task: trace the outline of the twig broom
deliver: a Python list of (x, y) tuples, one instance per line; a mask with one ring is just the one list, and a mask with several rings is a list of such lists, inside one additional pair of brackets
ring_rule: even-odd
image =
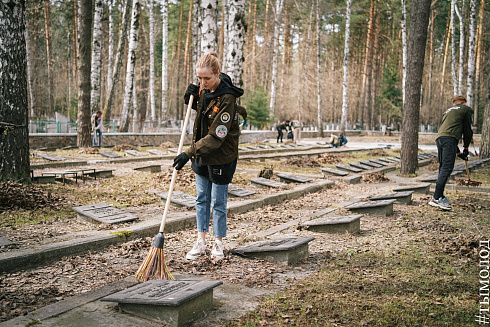
[[(160, 227), (159, 232), (154, 239), (151, 250), (150, 251), (136, 273), (136, 277), (138, 281), (143, 282), (154, 279), (161, 280), (175, 280), (165, 263), (164, 252), (163, 248), (164, 244), (164, 236), (163, 232), (170, 205), (173, 190), (177, 174), (177, 171), (174, 167), (168, 192), (164, 211)], [(182, 131), (179, 145), (177, 153), (180, 154), (182, 151), (183, 145), (194, 97), (195, 96), (191, 95), (189, 101)]]

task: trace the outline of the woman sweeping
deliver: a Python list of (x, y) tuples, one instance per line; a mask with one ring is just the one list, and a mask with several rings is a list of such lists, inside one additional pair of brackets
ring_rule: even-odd
[(197, 111), (194, 127), (191, 146), (184, 152), (175, 157), (173, 165), (179, 171), (191, 159), (191, 168), (195, 172), (197, 197), (196, 202), (197, 232), (197, 239), (193, 247), (186, 255), (187, 259), (194, 260), (205, 253), (207, 245), (206, 234), (209, 230), (211, 207), (213, 215), (213, 229), (215, 240), (212, 246), (211, 257), (220, 259), (224, 258), (223, 249), (224, 251), (223, 239), (226, 235), (227, 229), (227, 207), (228, 185), (232, 180), (237, 164), (239, 136), (239, 125), (236, 99), (243, 94), (243, 89), (234, 86), (229, 76), (221, 72), (220, 64), (216, 52), (211, 52), (201, 57), (196, 64), (196, 73), (200, 86), (189, 84), (185, 94), (185, 102), (188, 103), (190, 95), (194, 95), (194, 102), (191, 107)]

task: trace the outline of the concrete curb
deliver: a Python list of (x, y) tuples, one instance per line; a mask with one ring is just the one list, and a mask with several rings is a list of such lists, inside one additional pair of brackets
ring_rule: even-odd
[[(156, 218), (136, 224), (129, 228), (125, 228), (109, 231), (102, 231), (95, 236), (81, 238), (43, 245), (40, 245), (29, 248), (0, 253), (0, 272), (5, 273), (38, 266), (53, 261), (58, 260), (65, 256), (76, 255), (81, 255), (90, 251), (96, 251), (111, 245), (126, 242), (133, 239), (143, 237), (153, 237), (158, 233), (160, 226), (161, 218)], [(300, 185), (293, 189), (282, 192), (278, 194), (269, 195), (256, 199), (243, 201), (231, 202), (228, 211), (231, 215), (246, 212), (266, 205), (279, 203), (287, 199), (294, 199), (306, 194), (319, 191), (324, 188), (327, 188), (334, 184), (332, 181), (321, 180), (308, 185)], [(165, 232), (172, 232), (195, 226), (196, 223), (195, 212), (187, 212), (185, 213), (174, 213), (167, 220), (165, 227)], [(129, 231), (133, 233), (128, 237), (121, 237), (110, 233), (118, 232), (119, 231)]]

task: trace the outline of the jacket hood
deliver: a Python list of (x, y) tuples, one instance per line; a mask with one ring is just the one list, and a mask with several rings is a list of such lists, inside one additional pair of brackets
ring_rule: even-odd
[(220, 84), (216, 90), (212, 93), (208, 93), (206, 94), (209, 100), (210, 99), (211, 99), (219, 97), (225, 94), (230, 94), (236, 97), (237, 98), (243, 95), (244, 91), (243, 89), (238, 87), (234, 86), (232, 81), (230, 77), (226, 74), (224, 73), (220, 73), (220, 77), (221, 81)]

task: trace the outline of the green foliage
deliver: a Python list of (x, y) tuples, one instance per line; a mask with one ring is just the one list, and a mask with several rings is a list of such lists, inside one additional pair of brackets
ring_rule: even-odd
[(269, 122), (269, 104), (267, 94), (262, 86), (257, 86), (254, 90), (247, 92), (243, 98), (243, 102), (247, 109), (248, 119), (249, 123), (260, 128), (265, 127)]
[(401, 84), (398, 68), (396, 63), (389, 59), (383, 72), (383, 85), (381, 89), (381, 94), (378, 98), (380, 105), (381, 111), (396, 120), (401, 117), (401, 113), (403, 105), (402, 93)]

